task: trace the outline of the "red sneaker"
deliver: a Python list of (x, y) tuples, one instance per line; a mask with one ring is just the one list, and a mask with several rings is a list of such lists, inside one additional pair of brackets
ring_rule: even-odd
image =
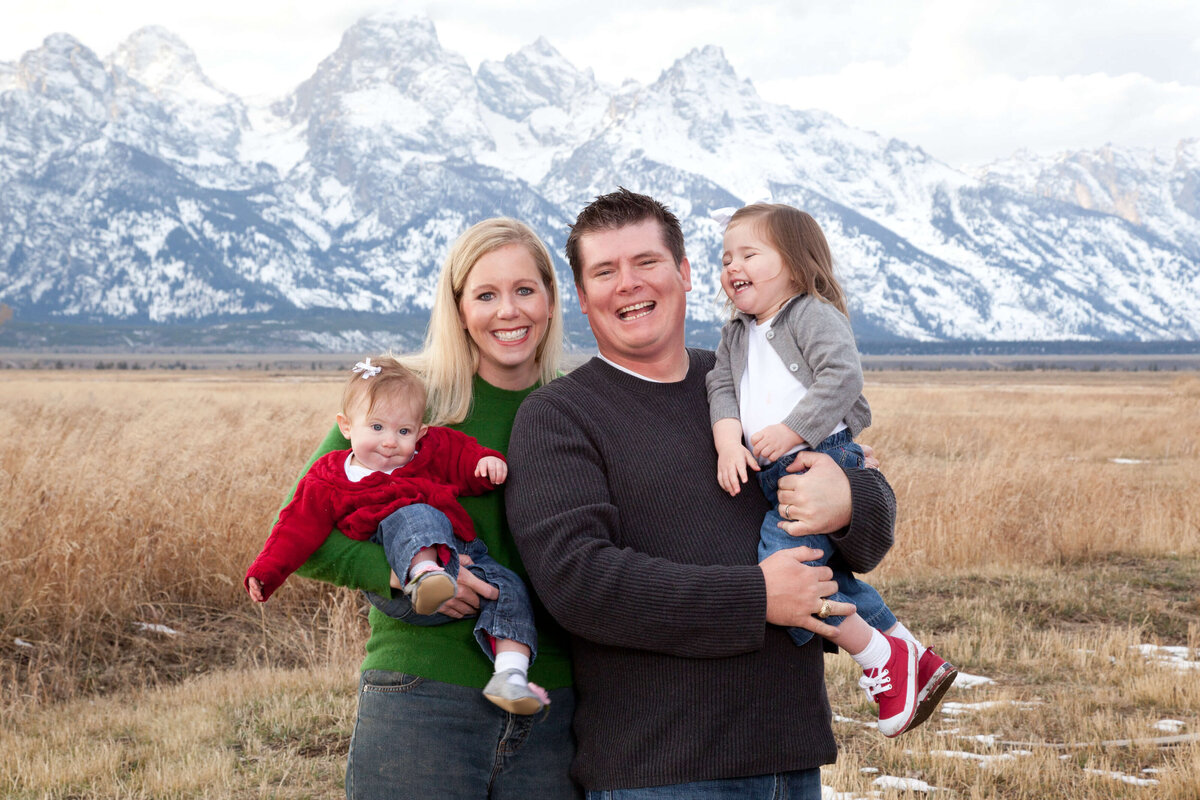
[(918, 688), (916, 714), (907, 729), (910, 730), (924, 723), (940, 703), (943, 697), (958, 675), (958, 669), (927, 647), (918, 662), (917, 679)]
[(911, 642), (884, 634), (891, 648), (891, 656), (883, 668), (865, 670), (859, 684), (871, 699), (879, 704), (878, 728), (886, 737), (896, 737), (910, 727), (916, 711), (917, 679), (917, 662), (916, 647)]

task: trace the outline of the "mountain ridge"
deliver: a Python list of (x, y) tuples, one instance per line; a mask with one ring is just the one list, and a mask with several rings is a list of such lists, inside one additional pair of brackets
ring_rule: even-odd
[(827, 231), (859, 336), (931, 341), (1040, 339), (1195, 340), (1200, 331), (1200, 143), (1183, 139), (1172, 157), (1117, 147), (1048, 157), (1016, 156), (967, 174), (906, 143), (849, 127), (826, 112), (769, 104), (713, 45), (689, 51), (648, 84), (604, 85), (573, 65), (544, 37), (473, 72), (461, 55), (442, 48), (431, 20), (383, 14), (356, 21), (308, 79), (271, 104), (253, 106), (208, 80), (187, 44), (162, 28), (139, 28), (103, 60), (68, 34), (55, 34), (15, 63), (0, 64), (0, 299), (22, 320), (163, 324), (271, 318), (302, 326), (305, 314), (394, 315), (406, 330), (419, 328), (448, 245), (469, 223), (502, 214), (526, 220), (547, 241), (562, 282), (564, 315), (572, 341), (586, 342), (586, 323), (575, 307), (561, 250), (574, 213), (594, 196), (623, 185), (666, 201), (682, 220), (696, 284), (689, 302), (689, 326), (699, 344), (712, 344), (726, 311), (718, 296), (720, 228), (708, 212), (768, 197), (810, 209)]

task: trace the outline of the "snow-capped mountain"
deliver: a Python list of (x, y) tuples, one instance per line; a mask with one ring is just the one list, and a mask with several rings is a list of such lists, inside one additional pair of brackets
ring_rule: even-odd
[[(571, 282), (561, 255), (568, 226), (583, 203), (620, 185), (655, 195), (683, 219), (695, 285), (689, 307), (695, 342), (712, 344), (724, 312), (718, 293), (720, 228), (708, 212), (766, 197), (809, 209), (827, 231), (861, 339), (1200, 339), (1200, 142), (1183, 142), (1173, 155), (1109, 149), (1048, 159), (1017, 157), (967, 176), (913, 146), (847, 126), (828, 114), (767, 103), (714, 46), (687, 53), (650, 85), (604, 86), (541, 39), (474, 72), (460, 55), (443, 49), (430, 20), (381, 15), (355, 23), (309, 79), (269, 107), (253, 107), (209, 81), (185, 43), (161, 28), (139, 30), (103, 61), (68, 34), (55, 34), (16, 63), (0, 64), (0, 297), (21, 319), (142, 324), (282, 320), (315, 330), (308, 342), (331, 344), (314, 332), (347, 329), (370, 317), (419, 332), (447, 246), (470, 223), (493, 215), (511, 215), (531, 223), (552, 248), (565, 287)], [(585, 327), (565, 292), (567, 325), (585, 345)]]

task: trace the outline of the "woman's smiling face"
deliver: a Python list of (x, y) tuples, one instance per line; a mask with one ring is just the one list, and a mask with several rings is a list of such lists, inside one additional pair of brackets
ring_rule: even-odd
[(479, 258), (466, 279), (459, 302), (459, 319), (479, 351), (478, 375), (492, 385), (508, 389), (525, 389), (537, 381), (539, 368), (536, 358), (537, 350), (545, 335), (554, 304), (533, 257), (522, 244), (510, 244), (492, 251)]

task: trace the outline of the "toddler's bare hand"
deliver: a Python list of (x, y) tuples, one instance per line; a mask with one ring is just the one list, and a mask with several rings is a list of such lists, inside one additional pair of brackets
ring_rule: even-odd
[(739, 445), (735, 448), (731, 447), (726, 451), (718, 452), (718, 482), (721, 487), (732, 496), (739, 494), (741, 489), (741, 485), (749, 479), (749, 470), (758, 471), (760, 468), (754, 456), (744, 447)]
[(768, 461), (775, 461), (785, 455), (794, 447), (805, 442), (803, 438), (781, 422), (762, 429), (751, 437), (751, 443), (754, 455)]
[(248, 591), (251, 597), (257, 602), (265, 602), (266, 599), (264, 595), (261, 582), (257, 579), (253, 577), (250, 577), (247, 582)]
[(483, 457), (478, 463), (475, 472), (476, 477), (487, 478), (493, 485), (500, 485), (504, 483), (506, 479), (508, 470), (506, 462), (499, 458), (492, 456)]

